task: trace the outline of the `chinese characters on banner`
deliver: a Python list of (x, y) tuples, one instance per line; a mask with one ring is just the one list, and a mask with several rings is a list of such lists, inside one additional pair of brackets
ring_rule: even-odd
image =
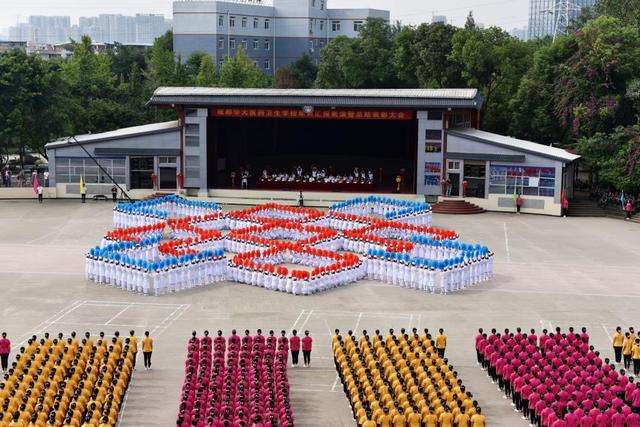
[(355, 110), (345, 109), (316, 109), (307, 112), (302, 109), (296, 108), (227, 108), (220, 107), (211, 109), (211, 115), (215, 117), (263, 118), (294, 119), (362, 120), (412, 120), (415, 114), (409, 110), (397, 110), (359, 109)]

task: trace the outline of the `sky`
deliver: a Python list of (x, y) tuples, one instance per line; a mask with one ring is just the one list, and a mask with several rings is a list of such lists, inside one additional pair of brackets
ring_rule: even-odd
[[(529, 0), (327, 0), (330, 8), (350, 8), (367, 7), (391, 10), (392, 21), (399, 20), (406, 24), (413, 24), (430, 21), (432, 15), (446, 15), (454, 25), (462, 26), (469, 11), (473, 10), (476, 21), (487, 26), (496, 25), (508, 30), (525, 26), (527, 22), (528, 4)], [(138, 13), (161, 13), (170, 19), (172, 2), (168, 0), (0, 0), (2, 11), (0, 15), (0, 28), (5, 30), (18, 22), (24, 22), (29, 15), (70, 15), (73, 24), (81, 16), (94, 16), (101, 13), (119, 13), (127, 15)]]

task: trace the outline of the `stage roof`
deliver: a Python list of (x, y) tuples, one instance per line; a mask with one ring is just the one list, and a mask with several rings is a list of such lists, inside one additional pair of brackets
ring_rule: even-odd
[(287, 106), (340, 107), (406, 108), (414, 109), (437, 108), (467, 108), (480, 109), (483, 101), (477, 89), (254, 89), (191, 87), (159, 87), (155, 92), (147, 104), (158, 106), (171, 106), (178, 105), (199, 107), (204, 106), (257, 106), (266, 107), (270, 106), (283, 107)]

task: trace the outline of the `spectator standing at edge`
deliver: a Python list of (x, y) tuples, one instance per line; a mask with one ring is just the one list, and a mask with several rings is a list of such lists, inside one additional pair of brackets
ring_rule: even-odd
[(289, 340), (290, 347), (292, 358), (292, 367), (297, 367), (298, 365), (299, 354), (300, 348), (300, 343), (301, 341), (299, 336), (297, 336), (297, 330), (293, 329), (292, 334), (293, 335)]
[(312, 349), (312, 344), (313, 340), (310, 336), (308, 329), (306, 332), (305, 330), (305, 335), (302, 339), (303, 362), (305, 367), (309, 367), (310, 365), (310, 357)]
[(81, 197), (81, 203), (85, 203), (86, 201), (86, 186), (84, 180), (82, 176), (80, 176), (80, 180), (79, 189)]
[(516, 198), (515, 205), (516, 203), (516, 213), (519, 214), (520, 214), (523, 203), (523, 200), (520, 194), (518, 194)]
[(436, 337), (436, 348), (440, 357), (444, 358), (446, 347), (447, 337), (445, 333), (444, 335), (444, 329), (440, 328), (439, 331), (438, 335)]
[(148, 335), (150, 335), (149, 331), (145, 331), (145, 336), (142, 340), (142, 345), (144, 361), (145, 370), (151, 370), (151, 358), (153, 350), (153, 339)]
[(44, 185), (46, 187), (49, 187), (49, 175), (50, 175), (48, 170), (43, 171)]
[(117, 202), (117, 194), (118, 190), (115, 184), (114, 184), (111, 189), (113, 203)]
[(36, 190), (37, 192), (38, 201), (41, 205), (43, 202), (43, 187), (40, 185), (38, 185)]
[(7, 372), (8, 366), (8, 362), (11, 346), (9, 339), (7, 339), (7, 333), (3, 331), (0, 341), (0, 359), (2, 372)]
[(563, 197), (561, 203), (562, 212), (562, 216), (565, 217), (567, 216), (569, 207), (569, 202), (567, 198), (565, 197)]
[(633, 209), (633, 205), (630, 199), (626, 202), (625, 206), (626, 220), (632, 219), (631, 218), (631, 217)]
[(622, 331), (621, 327), (617, 326), (612, 342), (615, 356), (615, 360), (618, 364), (622, 362), (622, 352), (624, 341), (624, 335)]
[(135, 332), (136, 331), (132, 330), (130, 332), (129, 343), (131, 350), (132, 348), (133, 355), (133, 359), (132, 363), (134, 369), (135, 368), (137, 356), (138, 348), (138, 340), (136, 336), (135, 337)]

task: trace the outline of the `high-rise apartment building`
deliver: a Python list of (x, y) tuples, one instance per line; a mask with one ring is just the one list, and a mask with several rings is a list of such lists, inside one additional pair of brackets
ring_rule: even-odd
[(566, 14), (567, 21), (569, 22), (576, 19), (580, 14), (583, 8), (592, 7), (596, 2), (596, 0), (530, 0), (528, 32), (528, 39), (542, 38), (548, 36), (553, 37), (556, 33), (556, 25), (559, 23), (558, 33), (563, 33), (564, 29), (562, 27), (564, 20), (562, 15)]
[(201, 51), (212, 55), (217, 63), (221, 64), (227, 56), (233, 56), (242, 48), (266, 74), (272, 74), (278, 68), (289, 65), (306, 53), (315, 61), (319, 61), (321, 49), (332, 39), (338, 36), (357, 37), (359, 30), (368, 18), (378, 18), (389, 21), (390, 17), (389, 11), (370, 9), (328, 9), (326, 0), (273, 0), (273, 6), (264, 5), (260, 0), (241, 0), (229, 1), (207, 0), (180, 0), (173, 3), (174, 52), (184, 60), (193, 52)]

